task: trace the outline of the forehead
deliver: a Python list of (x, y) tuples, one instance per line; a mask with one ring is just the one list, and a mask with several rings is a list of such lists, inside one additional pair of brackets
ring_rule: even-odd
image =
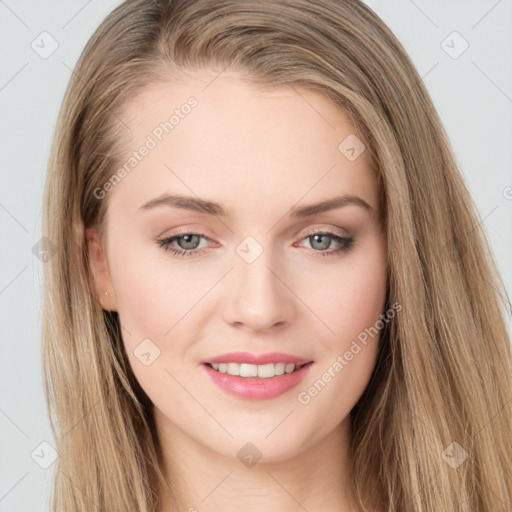
[(192, 193), (202, 197), (210, 197), (227, 204), (242, 199), (256, 207), (266, 197), (296, 203), (305, 195), (310, 201), (340, 193), (365, 195), (368, 202), (377, 207), (376, 185), (364, 150), (356, 159), (347, 158), (345, 141), (357, 141), (354, 127), (346, 114), (321, 92), (296, 86), (263, 87), (249, 83), (234, 72), (220, 74), (206, 70), (189, 77), (153, 85), (126, 103), (121, 119), (129, 128), (124, 145), (126, 149), (125, 164), (136, 150), (144, 145), (152, 147), (136, 164), (118, 189), (132, 192), (140, 198), (165, 192)]

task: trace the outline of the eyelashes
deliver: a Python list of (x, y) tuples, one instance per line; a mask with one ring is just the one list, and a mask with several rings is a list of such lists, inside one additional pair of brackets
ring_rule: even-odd
[[(338, 244), (338, 248), (331, 250), (321, 249), (319, 250), (311, 247), (311, 252), (315, 255), (317, 254), (323, 257), (340, 256), (348, 252), (352, 249), (355, 239), (352, 237), (343, 237), (332, 232), (327, 231), (317, 230), (305, 234), (301, 240), (309, 239), (311, 243), (323, 243), (326, 238), (328, 241), (328, 247), (334, 244)], [(211, 239), (202, 233), (188, 232), (180, 232), (164, 238), (156, 240), (159, 246), (163, 248), (166, 252), (169, 251), (175, 256), (181, 258), (193, 257), (192, 256), (205, 252), (205, 247), (199, 249), (195, 248), (186, 249), (174, 246), (175, 241), (189, 239), (184, 242), (194, 244), (194, 238), (202, 238), (211, 242)]]
[[(354, 237), (343, 237), (332, 232), (319, 230), (315, 230), (317, 231), (312, 231), (305, 234), (302, 240), (307, 239), (309, 240), (316, 237), (327, 238), (333, 241), (338, 244), (338, 248), (334, 250), (329, 251), (323, 250), (316, 250), (312, 248), (312, 250), (315, 254), (317, 253), (322, 256), (334, 256), (349, 252), (353, 245), (354, 241)], [(319, 240), (315, 240), (316, 243)], [(331, 244), (329, 241), (329, 247)]]

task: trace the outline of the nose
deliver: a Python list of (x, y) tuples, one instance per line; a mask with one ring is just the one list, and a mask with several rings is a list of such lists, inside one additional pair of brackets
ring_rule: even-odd
[(227, 280), (224, 292), (225, 293), (224, 320), (232, 326), (260, 332), (268, 330), (282, 328), (293, 320), (296, 310), (294, 302), (293, 286), (288, 283), (283, 271), (279, 270), (279, 266), (267, 256), (268, 251), (264, 251), (256, 261), (249, 263), (236, 256), (234, 267)]

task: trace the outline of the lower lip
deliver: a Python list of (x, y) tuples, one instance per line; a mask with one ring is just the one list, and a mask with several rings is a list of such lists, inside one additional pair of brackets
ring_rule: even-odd
[(228, 393), (240, 398), (252, 400), (262, 400), (274, 398), (284, 393), (301, 382), (312, 364), (312, 362), (306, 364), (299, 369), (291, 373), (269, 378), (254, 378), (235, 376), (219, 372), (204, 364), (202, 365), (214, 383)]

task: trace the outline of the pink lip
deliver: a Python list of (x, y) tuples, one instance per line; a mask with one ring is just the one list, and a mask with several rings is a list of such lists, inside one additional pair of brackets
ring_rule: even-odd
[(296, 357), (290, 354), (275, 352), (260, 354), (254, 354), (247, 352), (234, 352), (232, 353), (228, 353), (215, 357), (203, 360), (202, 363), (227, 363), (229, 362), (244, 363), (260, 365), (271, 363), (293, 363), (297, 365), (305, 365), (313, 360)]
[[(204, 361), (202, 366), (215, 384), (228, 393), (239, 398), (251, 400), (263, 400), (277, 397), (300, 383), (304, 379), (314, 361), (304, 359), (281, 353), (268, 353), (257, 356), (246, 353), (238, 352), (239, 353), (226, 354)], [(245, 377), (235, 376), (219, 372), (210, 367), (207, 363), (221, 363), (224, 362), (233, 362), (255, 364), (266, 364), (272, 362), (293, 363), (304, 366), (294, 372), (270, 378)]]

